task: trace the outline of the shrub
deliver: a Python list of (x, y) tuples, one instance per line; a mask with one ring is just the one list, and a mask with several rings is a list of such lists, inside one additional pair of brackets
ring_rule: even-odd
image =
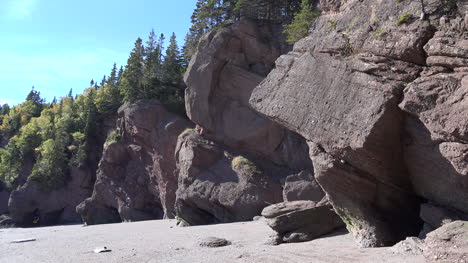
[(242, 156), (236, 156), (232, 161), (231, 165), (232, 169), (236, 169), (243, 168), (249, 171), (250, 172), (257, 174), (261, 172), (260, 171), (258, 167), (250, 160)]
[(408, 13), (405, 13), (401, 15), (396, 22), (396, 25), (400, 26), (401, 25), (408, 22), (408, 21), (412, 16), (412, 15)]
[(121, 135), (116, 131), (118, 130), (112, 130), (108, 135), (105, 142), (104, 147), (106, 147), (113, 143), (119, 142), (121, 139)]

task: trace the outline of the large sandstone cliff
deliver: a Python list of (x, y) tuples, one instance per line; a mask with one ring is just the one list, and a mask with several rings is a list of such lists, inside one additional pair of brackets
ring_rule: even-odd
[(421, 228), (418, 215), (420, 201), (431, 201), (467, 213), (468, 192), (467, 169), (467, 108), (466, 92), (468, 81), (467, 63), (468, 53), (468, 18), (466, 1), (429, 1), (425, 1), (425, 20), (420, 20), (421, 8), (419, 1), (368, 0), (324, 1), (320, 2), (325, 11), (312, 27), (309, 36), (296, 43), (294, 50), (276, 60), (276, 67), (253, 92), (250, 101), (253, 108), (280, 124), (302, 135), (308, 142), (316, 178), (337, 211), (361, 246), (379, 246), (391, 244), (407, 235), (415, 235)]
[(197, 126), (196, 130), (179, 137), (176, 155), (179, 178), (176, 205), (178, 216), (191, 224), (202, 224), (250, 220), (255, 216), (259, 215), (264, 207), (284, 200), (311, 199), (318, 202), (325, 196), (313, 177), (312, 166), (308, 154), (308, 147), (304, 138), (274, 122), (252, 109), (249, 102), (252, 90), (263, 80), (272, 69), (277, 58), (287, 50), (280, 25), (273, 25), (259, 21), (251, 21), (245, 20), (227, 27), (210, 32), (201, 39), (196, 53), (192, 59), (185, 76), (186, 86), (186, 105), (188, 116)]

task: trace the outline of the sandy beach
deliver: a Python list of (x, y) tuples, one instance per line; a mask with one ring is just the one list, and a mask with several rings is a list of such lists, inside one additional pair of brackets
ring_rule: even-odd
[[(89, 226), (84, 227), (80, 225), (33, 228), (26, 228), (0, 229), (0, 262), (10, 263), (17, 262), (331, 262), (411, 262), (416, 263), (425, 261), (421, 256), (395, 255), (388, 248), (366, 249), (357, 248), (350, 234), (342, 231), (310, 242), (291, 244), (284, 244), (277, 246), (266, 245), (265, 241), (274, 232), (261, 221), (181, 228), (176, 226), (176, 221), (172, 220), (155, 221)], [(218, 248), (200, 247), (199, 242), (208, 237), (214, 237), (225, 238), (233, 243), (229, 246)], [(105, 246), (112, 251), (104, 253), (93, 253), (94, 248)], [(35, 239), (35, 241), (20, 243), (11, 243), (22, 239)]]

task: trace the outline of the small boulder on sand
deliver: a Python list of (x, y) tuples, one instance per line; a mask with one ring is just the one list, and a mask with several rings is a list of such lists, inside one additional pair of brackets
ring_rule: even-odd
[(336, 229), (344, 226), (343, 222), (333, 210), (331, 206), (325, 201), (317, 203), (312, 201), (294, 201), (290, 202), (285, 202), (269, 206), (262, 211), (262, 215), (266, 218), (266, 222), (273, 230), (277, 232), (279, 237), (282, 242), (289, 243), (309, 241), (329, 233)]
[(226, 246), (231, 245), (231, 242), (223, 238), (211, 237), (210, 237), (203, 239), (199, 244), (200, 246), (205, 247), (212, 247), (210, 248), (222, 247)]

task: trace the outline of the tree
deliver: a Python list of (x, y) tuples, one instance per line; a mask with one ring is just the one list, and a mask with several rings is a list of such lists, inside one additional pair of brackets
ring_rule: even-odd
[(169, 85), (175, 86), (179, 86), (182, 82), (182, 76), (183, 74), (182, 69), (183, 69), (182, 65), (183, 59), (181, 56), (180, 51), (178, 47), (175, 33), (173, 33), (170, 39), (169, 45), (167, 48), (166, 53), (162, 67), (162, 82)]
[(117, 66), (115, 62), (114, 63), (111, 72), (108, 79), (107, 80), (108, 85), (112, 88), (116, 87), (117, 81)]
[(319, 15), (318, 12), (314, 11), (310, 2), (310, 0), (302, 0), (301, 6), (301, 10), (295, 15), (293, 21), (289, 24), (285, 26), (284, 34), (287, 34), (287, 42), (291, 44), (295, 43), (300, 39), (306, 36), (311, 25)]
[(126, 68), (123, 74), (123, 78), (120, 89), (125, 101), (130, 101), (132, 102), (138, 99), (142, 98), (142, 94), (144, 93), (143, 81), (144, 71), (144, 48), (142, 44), (142, 39), (138, 38), (135, 43), (134, 47), (128, 59)]
[(106, 75), (104, 75), (102, 80), (101, 81), (100, 86), (101, 88), (105, 86), (104, 85), (107, 83), (107, 79)]
[(8, 104), (4, 103), (6, 104), (3, 104), (1, 108), (0, 115), (6, 115), (10, 112), (10, 108)]

